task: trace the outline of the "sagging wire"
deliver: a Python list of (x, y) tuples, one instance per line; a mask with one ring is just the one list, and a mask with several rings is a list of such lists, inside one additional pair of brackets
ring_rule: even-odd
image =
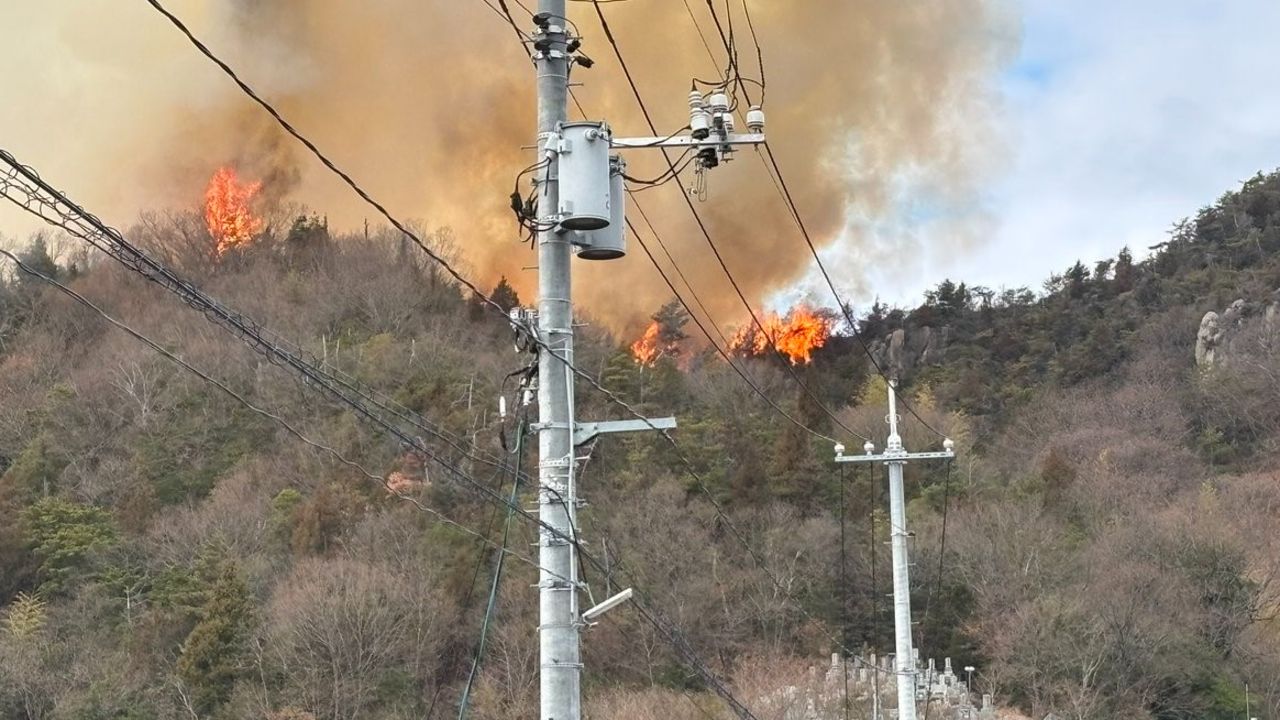
[[(67, 285), (27, 265), (15, 255), (0, 247), (0, 255), (10, 260), (22, 272), (44, 282), (96, 314), (110, 324), (178, 366), (219, 390), (250, 411), (277, 424), (292, 436), (312, 448), (327, 453), (334, 459), (382, 485), (390, 494), (415, 506), (419, 510), (434, 517), (441, 522), (475, 538), (506, 555), (510, 555), (535, 569), (542, 570), (541, 566), (531, 558), (497, 545), (482, 534), (453, 520), (441, 512), (420, 501), (393, 488), (386, 477), (376, 474), (358, 462), (348, 458), (338, 450), (310, 438), (281, 416), (255, 404), (223, 382), (199, 369), (172, 351), (112, 315), (90, 300)], [(546, 570), (554, 575), (554, 571)]]
[[(494, 562), (495, 566), (476, 651), (470, 671), (459, 701), (458, 720), (465, 720), (469, 706), (470, 695), (479, 672), (486, 647), (489, 631), (494, 615), (504, 567), (505, 553), (500, 551), (496, 555)], [(527, 429), (527, 419), (523, 414), (518, 423), (514, 451), (514, 469), (506, 519), (504, 523), (500, 548), (505, 551), (508, 544), (514, 512), (512, 508), (517, 507), (520, 485), (520, 467), (523, 454), (523, 442)]]
[[(925, 606), (920, 625), (920, 644), (923, 644), (924, 636), (929, 630), (927, 626), (932, 601), (935, 593), (941, 590), (942, 580), (945, 567), (946, 537), (952, 473), (953, 460), (948, 459), (946, 466), (946, 473), (944, 483), (943, 503), (938, 556), (938, 562), (933, 585), (926, 596)], [(929, 697), (926, 693), (924, 720), (928, 720), (930, 709)]]
[(644, 187), (632, 189), (628, 187), (628, 192), (633, 193), (641, 192), (658, 187), (678, 178), (678, 174), (696, 161), (697, 157), (689, 157), (695, 151), (691, 148), (686, 150), (676, 161), (678, 167), (669, 168), (653, 179), (640, 179), (623, 173), (623, 178), (627, 181)]

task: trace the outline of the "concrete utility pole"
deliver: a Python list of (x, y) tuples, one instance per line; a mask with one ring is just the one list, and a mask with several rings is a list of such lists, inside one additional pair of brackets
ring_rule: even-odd
[[(544, 528), (540, 530), (539, 627), (540, 651), (540, 715), (543, 720), (578, 720), (581, 716), (580, 620), (577, 614), (578, 584), (572, 544), (564, 538), (574, 537), (572, 518), (576, 496), (571, 484), (573, 457), (570, 398), (572, 379), (566, 362), (573, 363), (573, 339), (570, 268), (571, 246), (564, 235), (547, 229), (538, 235), (539, 269), (538, 335), (552, 351), (540, 353), (538, 378), (539, 428), (539, 518), (562, 535), (556, 538)], [(536, 28), (544, 47), (534, 56), (538, 102), (537, 121), (539, 158), (545, 158), (555, 149), (557, 127), (566, 120), (569, 60), (565, 0), (539, 0), (539, 12), (547, 25)], [(555, 163), (548, 163), (538, 176), (538, 219), (540, 228), (553, 225), (558, 203)]]
[(874, 445), (868, 441), (864, 446), (865, 456), (844, 456), (844, 445), (836, 444), (836, 462), (880, 462), (888, 466), (890, 490), (890, 513), (893, 577), (895, 633), (895, 661), (897, 680), (898, 720), (916, 720), (916, 670), (911, 631), (911, 624), (908, 547), (903, 482), (903, 468), (909, 460), (938, 459), (954, 459), (953, 442), (949, 439), (944, 439), (944, 452), (909, 453), (904, 449), (897, 425), (895, 382), (891, 381), (888, 387), (889, 414), (887, 418), (889, 433), (884, 453), (876, 455)]
[(611, 260), (625, 256), (625, 162), (612, 150), (672, 147), (695, 151), (698, 173), (730, 160), (736, 146), (763, 143), (764, 111), (752, 106), (746, 116), (750, 134), (734, 134), (730, 99), (724, 87), (715, 88), (708, 99), (696, 90), (689, 93), (690, 134), (616, 140), (605, 122), (567, 122), (568, 77), (572, 65), (590, 67), (590, 60), (575, 54), (583, 39), (572, 35), (564, 0), (539, 0), (530, 36), (537, 81), (538, 111), (536, 218), (514, 198), (521, 219), (533, 221), (538, 243), (539, 299), (537, 312), (519, 307), (511, 311), (512, 324), (518, 332), (536, 334), (539, 348), (537, 388), (540, 421), (531, 427), (539, 433), (539, 550), (540, 716), (542, 720), (581, 720), (581, 680), (580, 633), (606, 612), (631, 598), (632, 589), (625, 589), (584, 612), (579, 608), (579, 569), (575, 544), (581, 542), (575, 519), (579, 501), (575, 480), (576, 448), (603, 434), (675, 428), (675, 418), (664, 418), (578, 423), (574, 411), (573, 324), (570, 263), (575, 252), (582, 260)]

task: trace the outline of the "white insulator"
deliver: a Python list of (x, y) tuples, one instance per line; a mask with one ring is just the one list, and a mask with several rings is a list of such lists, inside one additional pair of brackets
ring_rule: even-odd
[(869, 455), (874, 452), (875, 448), (874, 444), (869, 441), (863, 445), (865, 452)]
[(696, 108), (691, 111), (690, 123), (691, 135), (696, 139), (704, 139), (709, 136), (710, 131), (711, 119), (706, 110), (702, 108)]
[(735, 127), (735, 121), (732, 114), (726, 114), (724, 117), (724, 127), (726, 134), (733, 134)]
[(722, 88), (711, 93), (709, 103), (710, 109), (713, 115), (727, 113), (729, 109), (729, 100), (727, 95)]
[(756, 134), (763, 133), (765, 126), (765, 116), (764, 112), (760, 106), (754, 105), (748, 111), (746, 117), (747, 126), (749, 131)]
[(705, 104), (703, 95), (698, 90), (692, 90), (689, 95), (689, 106), (691, 110), (704, 108)]

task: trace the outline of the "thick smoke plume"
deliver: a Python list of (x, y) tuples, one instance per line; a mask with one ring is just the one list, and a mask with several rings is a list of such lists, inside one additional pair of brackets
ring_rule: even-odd
[[(373, 0), (366, 2), (171, 0), (172, 9), (396, 214), (451, 228), (472, 276), (489, 285), (505, 274), (527, 300), (535, 295), (534, 254), (518, 242), (518, 229), (506, 205), (515, 173), (532, 162), (534, 107), (532, 69), (511, 28), (480, 0)], [(850, 219), (890, 215), (901, 178), (911, 176), (942, 206), (973, 205), (979, 185), (1001, 153), (994, 128), (995, 77), (1012, 46), (1008, 8), (994, 0), (913, 3), (894, 0), (747, 0), (765, 57), (769, 135), (811, 232), (820, 244), (844, 243), (845, 256), (874, 253), (875, 238), (859, 235)], [(264, 192), (301, 202), (328, 216), (332, 227), (354, 229), (375, 215), (274, 126), (144, 2), (10, 3), (0, 14), (6, 26), (27, 28), (24, 41), (1, 51), (14, 75), (0, 117), (1, 142), (116, 224), (125, 225), (143, 208), (194, 207), (213, 168), (229, 163), (264, 181)], [(743, 289), (755, 305), (804, 274), (811, 260), (762, 162), (749, 149), (710, 175), (710, 198), (698, 205)], [(690, 78), (715, 77), (725, 62), (724, 46), (703, 0), (636, 0), (602, 5), (661, 131), (685, 125)], [(633, 239), (625, 261), (577, 264), (578, 297), (587, 313), (628, 333), (671, 296)], [(746, 318), (673, 185), (640, 194), (641, 203), (718, 321), (738, 325)], [(591, 118), (606, 118), (620, 135), (649, 135), (589, 3), (570, 3), (571, 15), (586, 36), (582, 50), (598, 61), (593, 69), (575, 69), (576, 93)], [(743, 75), (760, 75), (740, 0), (715, 1), (725, 32), (731, 18)], [(665, 167), (654, 150), (631, 154), (633, 176), (656, 176)], [(839, 281), (859, 300), (870, 294), (859, 268), (844, 266)], [(529, 19), (509, 1), (522, 28)]]

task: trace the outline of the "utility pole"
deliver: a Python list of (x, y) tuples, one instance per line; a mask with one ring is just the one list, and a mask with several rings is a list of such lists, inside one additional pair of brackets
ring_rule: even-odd
[(865, 455), (845, 457), (843, 444), (835, 445), (836, 462), (863, 462), (882, 463), (888, 466), (890, 490), (890, 507), (895, 633), (895, 667), (897, 678), (898, 720), (916, 720), (916, 669), (911, 630), (908, 541), (903, 483), (903, 468), (909, 460), (954, 459), (954, 443), (949, 439), (944, 439), (944, 452), (909, 453), (905, 450), (898, 429), (898, 420), (896, 412), (896, 382), (890, 381), (888, 385), (888, 417), (889, 433), (884, 453), (876, 455), (874, 444), (869, 441), (864, 445)]
[(677, 426), (674, 417), (578, 423), (574, 411), (573, 327), (571, 263), (574, 253), (582, 260), (613, 260), (625, 255), (625, 161), (612, 151), (633, 148), (682, 148), (694, 153), (700, 180), (704, 171), (730, 159), (737, 146), (763, 144), (764, 112), (752, 106), (746, 116), (750, 134), (735, 134), (730, 100), (725, 87), (714, 88), (708, 99), (695, 89), (689, 93), (690, 122), (688, 135), (615, 139), (607, 123), (589, 121), (567, 122), (569, 73), (573, 66), (590, 67), (592, 61), (576, 53), (583, 39), (574, 35), (566, 14), (566, 0), (539, 0), (530, 36), (537, 84), (537, 135), (536, 212), (514, 194), (513, 209), (536, 233), (538, 249), (539, 297), (537, 309), (513, 308), (510, 319), (518, 333), (535, 335), (539, 353), (536, 376), (539, 422), (530, 427), (539, 433), (539, 565), (540, 720), (581, 720), (581, 632), (607, 611), (632, 598), (629, 587), (583, 612), (579, 606), (578, 534), (576, 515), (580, 502), (575, 481), (578, 448), (601, 434), (671, 429)]
[[(570, 424), (572, 381), (567, 363), (573, 363), (573, 339), (570, 266), (571, 250), (567, 237), (550, 229), (538, 233), (539, 275), (538, 334), (548, 349), (540, 353), (538, 366), (539, 442), (539, 520), (560, 535), (555, 537), (545, 527), (540, 530), (539, 565), (540, 717), (544, 720), (580, 720), (581, 714), (580, 620), (577, 614), (578, 582), (574, 558), (572, 517), (577, 499), (571, 480), (574, 459)], [(569, 56), (565, 0), (539, 0), (538, 42), (542, 44), (534, 58), (537, 81), (537, 123), (539, 158), (547, 158), (556, 146), (558, 128), (567, 118)], [(559, 199), (554, 163), (548, 162), (538, 175), (538, 227), (553, 227)]]

